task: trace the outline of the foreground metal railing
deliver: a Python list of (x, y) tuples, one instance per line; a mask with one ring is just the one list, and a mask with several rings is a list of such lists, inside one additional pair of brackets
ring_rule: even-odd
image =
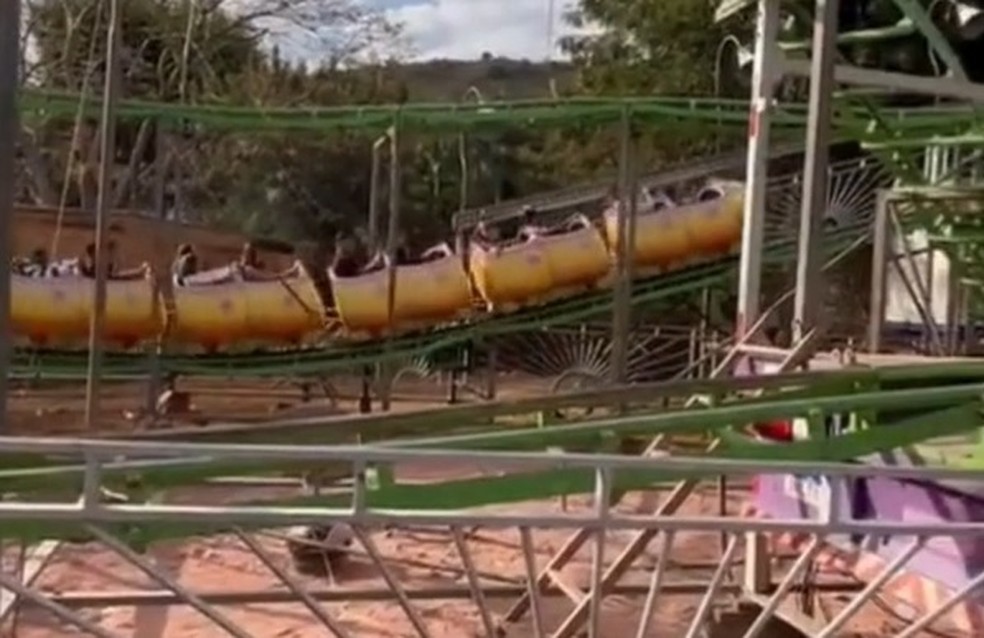
[[(791, 602), (805, 595), (850, 597), (850, 601), (812, 630), (818, 636), (836, 636), (872, 599), (889, 595), (889, 581), (896, 581), (929, 546), (943, 541), (965, 553), (965, 578), (936, 605), (900, 619), (897, 636), (912, 638), (950, 616), (977, 614), (971, 595), (984, 583), (984, 561), (964, 542), (984, 534), (982, 518), (931, 521), (917, 515), (873, 519), (856, 516), (845, 495), (860, 481), (892, 481), (925, 486), (946, 482), (980, 483), (980, 472), (948, 468), (880, 466), (776, 460), (764, 461), (658, 455), (641, 458), (609, 454), (410, 449), (375, 446), (310, 446), (148, 443), (0, 438), (0, 451), (82, 459), (85, 469), (80, 493), (69, 490), (61, 501), (50, 497), (0, 502), (0, 526), (6, 537), (59, 537), (87, 543), (84, 555), (105, 552), (161, 589), (149, 591), (58, 590), (27, 584), (5, 569), (0, 584), (18, 597), (25, 609), (41, 607), (72, 627), (68, 635), (120, 636), (79, 610), (94, 606), (182, 605), (198, 611), (212, 627), (232, 636), (260, 636), (245, 611), (228, 605), (303, 603), (313, 622), (336, 636), (378, 635), (352, 619), (350, 607), (396, 603), (404, 616), (396, 622), (404, 631), (425, 637), (436, 635), (435, 612), (420, 609), (427, 600), (442, 599), (456, 613), (466, 635), (571, 636), (585, 629), (590, 636), (651, 635), (698, 636), (723, 608), (739, 610), (744, 591), (735, 580), (741, 554), (754, 537), (786, 538), (786, 554), (775, 554), (767, 592), (746, 592), (759, 607), (744, 615), (743, 637), (757, 637), (775, 618), (806, 624)], [(216, 506), (212, 492), (202, 487), (180, 493), (180, 505), (160, 502), (108, 503), (100, 485), (104, 469), (121, 459), (205, 459), (214, 464), (245, 460), (303, 464), (345, 462), (353, 465), (355, 480), (342, 492), (308, 496), (280, 494), (276, 502), (261, 502), (258, 495), (243, 487), (232, 502)], [(226, 540), (213, 551), (247, 552), (270, 572), (271, 583), (265, 591), (228, 588), (197, 593), (180, 574), (152, 560), (154, 540), (221, 532)], [(385, 586), (380, 589), (339, 585), (345, 570), (339, 566), (335, 586), (313, 585), (284, 565), (283, 533), (264, 531), (293, 525), (318, 525), (351, 530), (352, 545), (342, 548), (317, 541), (300, 541), (371, 564)], [(737, 500), (754, 500), (757, 490), (748, 483), (778, 476), (799, 491), (800, 515), (759, 518), (730, 506), (708, 514), (705, 501), (723, 475)], [(902, 549), (857, 585), (855, 573), (808, 583), (810, 571), (831, 547), (864, 547), (902, 538)], [(425, 532), (458, 557), (458, 566), (429, 565), (456, 583), (415, 583), (405, 570), (409, 528)], [(592, 494), (589, 502), (558, 509), (555, 501), (494, 506), (510, 500), (509, 485), (542, 479), (544, 469), (558, 473), (544, 495)], [(498, 491), (469, 492), (468, 479), (413, 478), (413, 468), (466, 469), (500, 481)], [(614, 507), (627, 491), (644, 490), (660, 495), (652, 514), (627, 513)], [(488, 565), (488, 543), (507, 544), (517, 569), (502, 583), (501, 562)], [(575, 583), (562, 571), (585, 544), (591, 553), (586, 582)], [(682, 596), (693, 611), (677, 626), (656, 611), (659, 604)], [(557, 532), (578, 530), (546, 564), (536, 539), (555, 545)], [(548, 628), (548, 609), (561, 596), (573, 603), (560, 625)], [(715, 548), (718, 535), (724, 540), (715, 559), (701, 562), (685, 555), (696, 546)], [(638, 562), (655, 539), (659, 548), (652, 564), (639, 568)], [(623, 601), (616, 620), (602, 602), (615, 594)], [(819, 476), (825, 486), (822, 496), (804, 492)], [(376, 498), (379, 483), (395, 486), (386, 498)], [(491, 599), (513, 598), (513, 605), (504, 612)], [(78, 555), (80, 547), (65, 544), (59, 552)], [(389, 478), (376, 473), (383, 466), (395, 468)]]

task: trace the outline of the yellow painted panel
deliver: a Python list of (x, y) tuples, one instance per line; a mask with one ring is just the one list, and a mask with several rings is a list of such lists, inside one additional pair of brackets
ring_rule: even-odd
[(737, 190), (730, 190), (721, 199), (705, 202), (700, 202), (687, 207), (684, 211), (688, 218), (688, 223), (696, 250), (700, 255), (713, 256), (728, 253), (740, 244), (742, 230), (743, 208), (743, 194)]
[[(640, 214), (637, 220), (635, 245), (633, 254), (634, 264), (644, 267), (670, 268), (690, 257), (694, 249), (686, 217), (682, 216), (678, 208), (673, 208)], [(605, 226), (607, 238), (613, 250), (617, 250), (618, 243), (617, 222), (617, 212), (613, 209), (605, 213)]]
[(223, 283), (183, 286), (174, 288), (174, 306), (175, 312), (170, 335), (180, 342), (197, 344), (210, 351), (229, 345), (246, 337), (248, 333), (247, 326), (247, 296), (242, 282), (228, 282)]
[[(160, 305), (155, 304), (155, 291), (151, 277), (134, 280), (107, 281), (107, 289), (105, 323), (105, 334), (107, 339), (128, 348), (142, 341), (155, 337), (162, 328)], [(95, 282), (87, 279), (84, 289), (91, 290)], [(86, 305), (91, 308), (92, 295), (88, 294), (84, 297), (90, 301)]]
[[(38, 345), (57, 343), (76, 343), (88, 338), (94, 300), (93, 295), (94, 281), (80, 277), (34, 278), (12, 275), (11, 320), (14, 333), (27, 338)], [(108, 281), (105, 312), (104, 337), (111, 343), (129, 348), (158, 334), (162, 326), (159, 310), (154, 304), (154, 290), (150, 279), (121, 281)]]
[(547, 294), (553, 286), (549, 262), (545, 254), (543, 240), (535, 239), (531, 241), (498, 248), (488, 249), (478, 245), (472, 247), (470, 259), (471, 272), (480, 294), (485, 301), (495, 305), (507, 303), (525, 303)]
[(347, 329), (354, 331), (367, 331), (371, 333), (377, 333), (386, 329), (389, 323), (388, 308), (388, 272), (383, 269), (374, 272), (354, 277), (336, 277), (333, 272), (330, 275), (335, 305), (340, 319)]
[(270, 281), (246, 281), (241, 285), (246, 298), (246, 334), (248, 339), (292, 343), (299, 343), (307, 336), (321, 329), (324, 324), (324, 313), (322, 303), (312, 280), (307, 274)]
[(86, 338), (89, 329), (88, 300), (85, 296), (92, 293), (82, 278), (36, 278), (12, 275), (11, 286), (11, 322), (14, 333), (27, 338), (39, 345), (55, 342), (73, 341)]
[(540, 237), (549, 267), (553, 289), (577, 286), (592, 286), (608, 273), (611, 261), (604, 240), (595, 226), (588, 223), (587, 227), (562, 234)]
[(452, 318), (470, 309), (472, 301), (470, 282), (460, 258), (449, 251), (448, 255), (430, 262), (400, 266), (397, 271), (396, 297), (394, 314), (396, 322), (440, 321)]

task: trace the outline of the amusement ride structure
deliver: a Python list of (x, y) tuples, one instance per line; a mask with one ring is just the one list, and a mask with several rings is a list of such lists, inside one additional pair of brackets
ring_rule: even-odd
[[(838, 2), (818, 0), (810, 58), (797, 58), (804, 43), (778, 43), (779, 1), (758, 0), (751, 102), (658, 98), (259, 111), (121, 101), (111, 72), (103, 101), (103, 148), (111, 148), (115, 118), (137, 117), (223, 129), (357, 131), (384, 135), (394, 158), (407, 131), (482, 131), (512, 124), (555, 126), (581, 121), (619, 127), (623, 147), (618, 203), (605, 209), (606, 185), (590, 185), (456, 215), (452, 242), (418, 263), (397, 263), (401, 168), (391, 161), (387, 224), (375, 205), (368, 228), (388, 257), (378, 271), (349, 278), (330, 272), (331, 294), (318, 290), (303, 269), (261, 280), (234, 269), (161, 290), (159, 276), (106, 281), (107, 202), (98, 205), (95, 279), (0, 276), (10, 290), (8, 381), (86, 380), (89, 439), (0, 436), (0, 534), (4, 542), (0, 619), (15, 626), (18, 614), (49, 613), (48, 635), (151, 635), (91, 613), (92, 609), (191, 607), (209, 622), (205, 635), (260, 636), (238, 613), (243, 605), (300, 605), (327, 635), (687, 636), (864, 635), (855, 623), (873, 607), (887, 619), (874, 636), (979, 635), (984, 627), (984, 496), (979, 445), (984, 365), (973, 358), (980, 280), (980, 138), (973, 133), (984, 89), (969, 81), (952, 49), (921, 3), (895, 0), (907, 22), (892, 32), (837, 33)], [(245, 378), (285, 381), (335, 394), (334, 378), (364, 376), (364, 404), (378, 395), (385, 412), (148, 429), (123, 436), (101, 432), (94, 417), (103, 380), (148, 379), (155, 398), (165, 385), (203, 377), (231, 385)], [(749, 126), (748, 153), (716, 157), (651, 176), (636, 167), (635, 130), (684, 119)], [(277, 587), (200, 591), (154, 555), (164, 543), (195, 537), (240, 546), (277, 579)], [(836, 61), (836, 41), (891, 37), (920, 31), (950, 74), (934, 79), (846, 66)], [(109, 552), (142, 584), (123, 591), (43, 586), (45, 566), (80, 547)], [(25, 91), (14, 104), (16, 64), (0, 50), (0, 119), (73, 116), (79, 97)], [(451, 549), (453, 566), (428, 567), (454, 578), (413, 582), (386, 547), (421, 528)], [(407, 376), (449, 379), (450, 406), (408, 412), (388, 411), (394, 388)], [(520, 219), (525, 206), (535, 206), (545, 227), (518, 242), (468, 241), (475, 228)], [(846, 84), (946, 98), (936, 106), (907, 109), (881, 107), (872, 92), (835, 91)], [(346, 615), (350, 605), (385, 605), (400, 612), (399, 627), (367, 628)], [(352, 554), (374, 566), (381, 588), (354, 587), (332, 559)], [(808, 106), (775, 102), (775, 87), (786, 74), (810, 77)], [(300, 547), (326, 560), (331, 585), (299, 574)], [(483, 567), (483, 547), (492, 542), (512, 548), (510, 566)], [(805, 147), (781, 148), (769, 139), (776, 126), (806, 132)], [(456, 609), (456, 633), (437, 633), (435, 603)], [(532, 395), (511, 396), (505, 387), (516, 377), (546, 379)], [(671, 185), (686, 195), (660, 206), (640, 195)], [(115, 8), (107, 64), (113, 69), (120, 28)], [(241, 484), (235, 498), (213, 499), (212, 485)], [(676, 557), (683, 547), (704, 551), (700, 565)], [(721, 20), (752, 2), (724, 2)], [(17, 20), (0, 13), (0, 30), (16, 32)], [(408, 476), (408, 467), (430, 468), (427, 480)], [(287, 545), (296, 559), (289, 568), (277, 553)], [(853, 150), (845, 158), (831, 159), (845, 140)], [(677, 625), (668, 620), (670, 609), (687, 611)], [(303, 535), (272, 531), (303, 526)]]

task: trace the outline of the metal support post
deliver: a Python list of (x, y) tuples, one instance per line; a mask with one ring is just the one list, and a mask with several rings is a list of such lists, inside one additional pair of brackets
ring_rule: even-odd
[(487, 343), (487, 363), (486, 394), (487, 400), (492, 401), (496, 399), (497, 395), (498, 350), (497, 342)]
[(629, 231), (630, 220), (634, 215), (638, 193), (634, 190), (633, 167), (634, 140), (632, 136), (630, 115), (627, 109), (623, 111), (620, 133), (619, 186), (620, 194), (617, 213), (616, 246), (616, 281), (613, 291), (611, 373), (610, 381), (614, 384), (622, 384), (626, 382), (629, 320), (629, 307), (631, 300), (631, 274), (629, 264), (633, 258), (634, 250), (634, 240), (629, 244)]
[(889, 219), (889, 212), (890, 200), (888, 191), (879, 191), (877, 195), (873, 231), (872, 268), (868, 336), (868, 351), (875, 354), (880, 350), (886, 303), (886, 296), (888, 261), (891, 257), (891, 237)]
[[(755, 52), (748, 130), (748, 150), (741, 250), (739, 272), (738, 307), (736, 321), (736, 340), (741, 340), (751, 326), (755, 325), (759, 317), (762, 261), (766, 210), (769, 146), (775, 82), (778, 78), (780, 53), (777, 44), (780, 16), (778, 0), (758, 0), (757, 11)], [(771, 580), (769, 554), (766, 540), (762, 534), (748, 533), (746, 537), (746, 562), (745, 575), (746, 587), (753, 593), (767, 590)]]
[(829, 146), (831, 141), (831, 125), (833, 105), (833, 70), (837, 53), (836, 42), (839, 12), (839, 0), (816, 0), (813, 31), (813, 45), (803, 191), (798, 251), (796, 289), (792, 331), (794, 344), (816, 326), (822, 307), (821, 298), (823, 221), (828, 195)]
[(162, 119), (157, 119), (154, 123), (154, 145), (153, 188), (154, 214), (156, 218), (162, 220), (167, 218), (168, 208), (166, 202), (166, 191), (169, 168), (171, 163), (170, 150), (167, 146), (164, 125)]
[[(400, 240), (401, 184), (399, 123), (397, 119), (388, 134), (390, 145), (389, 202), (389, 214), (386, 249), (387, 263), (387, 286), (388, 294), (387, 307), (388, 325), (392, 325), (394, 319), (397, 289), (397, 252)], [(390, 409), (392, 385), (392, 363), (388, 360), (383, 362), (381, 374), (379, 375), (381, 410), (386, 411)]]
[[(381, 167), (381, 153), (389, 136), (383, 135), (375, 140), (372, 149), (368, 219), (367, 239), (368, 243), (367, 249), (372, 256), (379, 248), (379, 194)], [(361, 374), (361, 390), (359, 402), (359, 412), (363, 414), (372, 413), (372, 382), (375, 372), (373, 365), (367, 364), (362, 367)]]
[(750, 105), (748, 136), (749, 141), (748, 150), (741, 253), (739, 277), (739, 296), (736, 323), (737, 338), (741, 338), (749, 326), (756, 323), (760, 310), (761, 260), (763, 250), (768, 162), (773, 93), (778, 70), (779, 52), (776, 42), (779, 24), (779, 2), (775, 0), (758, 0), (753, 84)]
[(368, 215), (368, 249), (373, 254), (379, 247), (379, 192), (381, 168), (381, 153), (389, 137), (385, 135), (376, 139), (372, 148), (372, 158), (370, 182), (370, 193)]
[(103, 334), (106, 299), (106, 283), (108, 271), (107, 238), (107, 217), (110, 204), (116, 132), (115, 112), (119, 93), (119, 74), (118, 55), (120, 39), (120, 0), (110, 0), (110, 21), (108, 26), (106, 69), (100, 133), (100, 154), (99, 187), (96, 212), (95, 239), (96, 250), (93, 307), (90, 325), (85, 417), (86, 428), (92, 430), (98, 415), (100, 394), (100, 383), (103, 349)]
[[(8, 369), (10, 350), (9, 319), (10, 311), (10, 276), (12, 225), (15, 184), (15, 158), (19, 127), (18, 120), (17, 93), (18, 88), (20, 1), (0, 2), (0, 369)], [(3, 373), (0, 377), (0, 434), (6, 434), (7, 375)]]

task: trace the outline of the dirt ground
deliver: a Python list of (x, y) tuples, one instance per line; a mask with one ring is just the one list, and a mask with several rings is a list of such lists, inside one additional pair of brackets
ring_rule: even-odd
[[(153, 546), (150, 552), (154, 562), (195, 593), (284, 591), (284, 586), (235, 536), (221, 536)], [(437, 530), (378, 531), (372, 535), (388, 569), (407, 592), (440, 587), (466, 588), (460, 560), (448, 533)], [(35, 583), (46, 592), (112, 592), (155, 589), (144, 575), (109, 551), (93, 544), (63, 548)], [(115, 636), (142, 638), (219, 637), (227, 634), (211, 621), (189, 607), (128, 607), (85, 609), (82, 613)], [(327, 635), (325, 629), (301, 604), (254, 604), (219, 607), (224, 616), (257, 637), (304, 638)], [(487, 584), (521, 586), (525, 573), (518, 531), (482, 529), (471, 533), (467, 542), (476, 569)], [(400, 606), (394, 602), (345, 602), (329, 602), (324, 607), (356, 636), (399, 638), (417, 635)], [(676, 542), (665, 586), (708, 582), (720, 557), (719, 537), (711, 534), (683, 533)], [(455, 600), (414, 600), (413, 604), (433, 638), (460, 638), (484, 636), (481, 618), (474, 603), (461, 597)], [(652, 623), (653, 636), (683, 637), (701, 601), (702, 593), (671, 593), (659, 598)], [(616, 638), (635, 634), (644, 601), (642, 594), (609, 596), (604, 605), (600, 636)], [(351, 591), (387, 590), (379, 569), (358, 547), (337, 574), (335, 588)], [(12, 636), (19, 638), (68, 638), (79, 634), (39, 609), (23, 609)], [(589, 589), (592, 543), (588, 543), (560, 573), (564, 581), (583, 590)], [(573, 530), (539, 530), (533, 536), (538, 568), (543, 568)], [(623, 585), (645, 588), (657, 556), (655, 542), (622, 581)], [(556, 629), (574, 605), (566, 599), (544, 598), (542, 616), (547, 629)], [(883, 618), (863, 618), (855, 636), (892, 636), (899, 628)], [(281, 538), (261, 536), (257, 539), (282, 568), (294, 573)], [(718, 504), (710, 490), (691, 499), (683, 513), (691, 516), (711, 514)], [(606, 564), (631, 540), (632, 532), (610, 533), (605, 551)], [(510, 514), (561, 508), (559, 500), (509, 507)], [(501, 617), (516, 598), (514, 594), (488, 600), (493, 617)], [(326, 579), (295, 575), (310, 592), (331, 589)], [(533, 628), (529, 617), (512, 626), (510, 636), (532, 636)], [(715, 613), (726, 613), (734, 604), (733, 594), (716, 597)], [(424, 468), (403, 468), (404, 476), (424, 478), (435, 473)], [(569, 499), (567, 511), (578, 512), (589, 507), (585, 498)], [(638, 507), (643, 497), (631, 494), (620, 509), (631, 511)], [(713, 635), (723, 638), (743, 635), (725, 625)], [(734, 494), (729, 507), (740, 507), (741, 494)], [(232, 495), (216, 493), (216, 501), (224, 501)], [(789, 634), (771, 632), (764, 635), (776, 638)], [(182, 501), (181, 493), (168, 500)]]
[[(196, 593), (241, 592), (285, 592), (285, 587), (237, 537), (229, 535), (158, 544), (148, 554), (175, 579)], [(408, 592), (451, 587), (460, 593), (468, 587), (451, 535), (441, 530), (378, 530), (371, 533), (388, 569)], [(163, 589), (102, 545), (63, 546), (34, 584), (50, 594), (100, 594)], [(126, 606), (83, 609), (81, 613), (115, 636), (141, 638), (207, 638), (229, 635), (190, 606)], [(517, 530), (479, 529), (469, 534), (468, 549), (483, 583), (511, 589), (488, 600), (493, 615), (501, 618), (523, 585), (526, 572)], [(10, 403), (13, 426), (17, 434), (79, 434), (84, 393), (76, 386), (41, 391), (24, 389)], [(302, 604), (261, 604), (218, 606), (222, 615), (259, 638), (302, 638), (331, 635)], [(312, 591), (358, 592), (387, 590), (381, 571), (357, 545), (332, 584), (327, 579), (296, 574), (282, 538), (274, 530), (255, 537), (277, 562)], [(417, 635), (400, 605), (393, 601), (363, 602), (350, 599), (324, 605), (354, 636), (402, 638)], [(655, 541), (620, 583), (636, 587), (640, 593), (612, 595), (605, 600), (600, 636), (615, 638), (635, 635), (658, 545)], [(236, 395), (194, 395), (197, 408), (214, 418), (261, 417), (296, 412), (295, 398), (262, 396), (268, 385), (238, 386)], [(413, 604), (433, 638), (465, 638), (485, 635), (477, 606), (461, 594), (456, 599), (414, 600)], [(708, 581), (721, 558), (719, 536), (684, 532), (677, 537), (666, 583), (680, 585)], [(649, 635), (670, 638), (684, 636), (702, 598), (703, 584), (696, 593), (665, 594), (658, 600)], [(168, 492), (166, 502), (222, 504), (239, 500), (285, 496), (284, 488), (209, 486)], [(81, 635), (42, 610), (25, 607), (18, 612), (15, 625), (7, 627), (3, 638), (67, 638)], [(121, 432), (135, 425), (122, 414), (137, 409), (145, 399), (139, 385), (108, 387), (102, 402), (102, 423)], [(398, 387), (395, 410), (440, 405), (444, 390), (433, 381), (411, 381)], [(904, 624), (873, 607), (863, 611), (843, 636), (894, 636)], [(541, 569), (574, 530), (533, 530), (537, 566)], [(589, 542), (560, 573), (566, 583), (588, 590), (593, 542)], [(415, 480), (429, 480), (477, 474), (475, 467), (399, 467), (398, 476)], [(680, 513), (693, 516), (716, 514), (717, 498), (711, 488), (691, 496)], [(556, 628), (572, 608), (572, 602), (560, 597), (544, 598), (543, 617), (548, 632)], [(562, 506), (560, 499), (488, 509), (513, 513), (556, 510)], [(607, 564), (631, 540), (631, 532), (608, 534), (604, 555)], [(627, 495), (618, 509), (633, 512), (663, 495), (650, 493)], [(741, 626), (725, 619), (711, 636), (726, 638), (742, 635)], [(506, 396), (544, 392), (533, 384), (502, 384)], [(724, 593), (715, 599), (715, 614), (725, 613), (734, 606), (735, 595)], [(535, 633), (528, 617), (511, 627), (510, 636), (531, 636)], [(737, 516), (745, 495), (736, 489), (729, 495), (728, 510)], [(570, 513), (587, 509), (587, 498), (571, 498), (566, 505)], [(354, 411), (356, 403), (345, 398), (334, 411)], [(325, 403), (312, 403), (299, 410), (326, 411)], [(835, 609), (847, 599), (835, 594), (829, 601)], [(733, 585), (741, 580), (740, 568), (735, 567)], [(789, 634), (770, 631), (764, 636), (776, 638)]]
[[(190, 395), (192, 412), (167, 419), (176, 426), (203, 425), (219, 422), (262, 422), (270, 419), (302, 416), (356, 414), (359, 408), (360, 380), (349, 377), (338, 377), (331, 380), (337, 394), (336, 401), (329, 400), (321, 391), (312, 390), (310, 400), (303, 402), (301, 390), (295, 386), (275, 381), (180, 381), (177, 389)], [(85, 386), (79, 383), (47, 384), (40, 388), (20, 383), (10, 387), (8, 424), (13, 435), (68, 435), (85, 436)], [(148, 403), (147, 385), (138, 383), (104, 383), (100, 397), (97, 423), (99, 432), (130, 432), (146, 426), (140, 417)], [(402, 380), (394, 387), (391, 410), (407, 411), (447, 406), (447, 379), (432, 377), (423, 379), (410, 377)], [(514, 398), (539, 395), (549, 392), (549, 382), (541, 379), (504, 376), (497, 389), (499, 398)], [(373, 402), (373, 411), (380, 410), (378, 401)], [(475, 400), (466, 396), (463, 400)]]

